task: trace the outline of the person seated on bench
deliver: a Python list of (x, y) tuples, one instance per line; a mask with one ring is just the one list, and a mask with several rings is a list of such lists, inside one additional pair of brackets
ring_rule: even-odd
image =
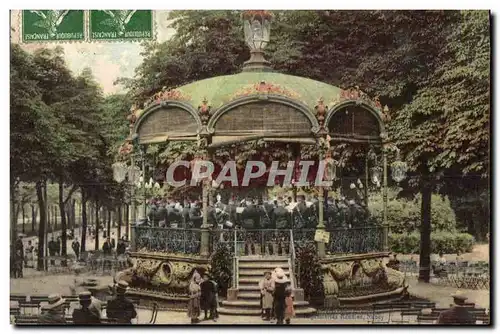
[(106, 313), (108, 318), (116, 319), (119, 323), (126, 324), (131, 324), (131, 320), (137, 317), (137, 313), (133, 304), (129, 299), (125, 297), (126, 292), (128, 288), (128, 283), (122, 280), (118, 282), (115, 288), (116, 297), (108, 302), (107, 307)]
[(79, 299), (80, 307), (75, 309), (72, 314), (73, 322), (75, 324), (100, 324), (100, 316), (93, 311), (90, 307), (92, 303), (92, 297), (90, 292), (84, 291), (78, 295)]
[(399, 271), (400, 269), (400, 262), (397, 258), (397, 254), (391, 252), (390, 254), (390, 258), (386, 266), (389, 268)]
[(448, 310), (441, 312), (438, 319), (438, 324), (475, 324), (475, 320), (473, 315), (469, 312), (465, 306), (465, 302), (468, 298), (464, 294), (459, 291), (452, 295), (453, 301), (454, 299), (455, 306)]
[(443, 252), (439, 252), (439, 257), (436, 264), (432, 266), (435, 276), (439, 277), (446, 276), (447, 272), (446, 267), (446, 259), (444, 256)]
[(38, 318), (38, 322), (41, 324), (65, 324), (66, 322), (64, 315), (64, 307), (65, 299), (62, 298), (60, 294), (53, 294), (48, 296), (48, 304), (42, 307), (42, 314)]

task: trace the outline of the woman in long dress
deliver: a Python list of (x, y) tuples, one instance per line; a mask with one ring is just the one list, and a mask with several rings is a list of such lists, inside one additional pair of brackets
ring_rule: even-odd
[(201, 280), (199, 273), (195, 271), (191, 279), (189, 286), (189, 293), (188, 310), (187, 314), (191, 319), (191, 323), (195, 323), (199, 322), (200, 310), (200, 305), (201, 289), (199, 284)]

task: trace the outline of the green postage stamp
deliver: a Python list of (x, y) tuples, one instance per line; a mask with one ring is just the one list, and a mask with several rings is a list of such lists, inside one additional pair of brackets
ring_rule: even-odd
[(22, 42), (64, 41), (81, 41), (85, 40), (85, 23), (83, 10), (22, 10)]
[(90, 40), (134, 40), (153, 39), (153, 19), (151, 10), (90, 10), (89, 29), (89, 36)]
[(154, 16), (152, 10), (22, 10), (22, 42), (26, 43), (35, 42), (60, 42), (83, 41), (134, 41), (154, 39)]

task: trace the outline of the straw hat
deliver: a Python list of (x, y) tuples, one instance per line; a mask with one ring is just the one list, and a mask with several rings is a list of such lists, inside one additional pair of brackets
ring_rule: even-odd
[(454, 299), (454, 303), (458, 305), (460, 305), (464, 303), (468, 298), (464, 294), (462, 291), (459, 290), (450, 296)]
[(48, 310), (57, 308), (61, 306), (65, 303), (66, 299), (62, 298), (60, 294), (53, 294), (48, 296), (48, 302), (44, 307), (44, 309), (48, 309)]
[(127, 282), (123, 280), (120, 280), (115, 287), (116, 289), (116, 293), (119, 294), (125, 294), (129, 286)]

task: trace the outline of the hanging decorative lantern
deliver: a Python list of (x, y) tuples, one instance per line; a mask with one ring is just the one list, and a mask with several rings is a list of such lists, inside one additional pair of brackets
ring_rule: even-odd
[(134, 166), (128, 169), (128, 178), (130, 183), (135, 183), (137, 182), (135, 181), (140, 179), (141, 172), (139, 167), (138, 166)]
[(402, 181), (406, 178), (407, 167), (407, 163), (403, 161), (401, 161), (399, 151), (400, 150), (396, 148), (396, 161), (391, 164), (392, 177), (394, 181), (398, 183)]
[(113, 173), (113, 177), (116, 182), (120, 183), (124, 181), (127, 175), (127, 166), (125, 163), (121, 162), (117, 162), (112, 165)]
[(377, 166), (371, 168), (371, 182), (375, 185), (379, 184), (381, 179), (382, 179), (382, 174), (383, 170), (381, 167)]
[(330, 157), (328, 157), (324, 160), (325, 162), (324, 180), (328, 181), (332, 181), (336, 180), (336, 168), (337, 162), (333, 159)]

